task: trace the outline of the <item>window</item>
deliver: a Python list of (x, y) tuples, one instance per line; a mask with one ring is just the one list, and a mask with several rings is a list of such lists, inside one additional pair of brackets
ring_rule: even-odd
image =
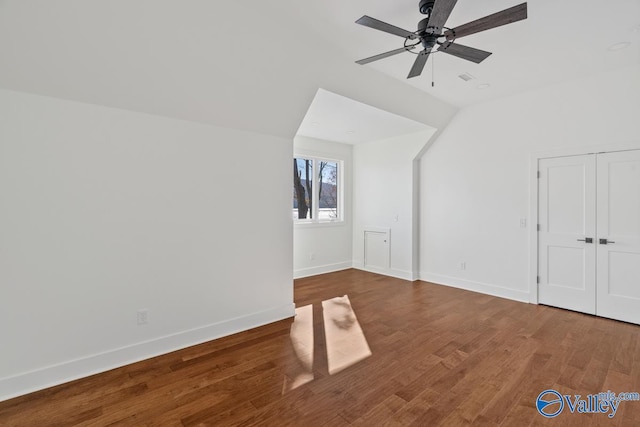
[(342, 213), (340, 203), (340, 176), (342, 165), (340, 161), (317, 158), (297, 157), (293, 159), (293, 220), (303, 222), (327, 222), (341, 220)]

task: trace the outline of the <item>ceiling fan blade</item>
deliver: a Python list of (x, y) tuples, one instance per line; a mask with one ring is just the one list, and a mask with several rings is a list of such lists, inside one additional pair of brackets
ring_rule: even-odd
[(446, 22), (450, 15), (457, 1), (458, 0), (435, 0), (435, 5), (434, 3), (433, 9), (429, 17), (428, 23), (428, 27), (434, 27), (437, 34), (440, 34), (440, 31)]
[(464, 59), (471, 61), (475, 63), (480, 63), (485, 59), (493, 53), (485, 51), (479, 49), (473, 48), (455, 43), (450, 42), (446, 42), (439, 47), (438, 52), (442, 52)]
[(429, 55), (431, 50), (425, 49), (419, 53), (413, 65), (407, 78), (410, 78), (418, 76), (421, 74), (426, 64)]
[(522, 20), (527, 18), (527, 2), (521, 4), (490, 15), (449, 30), (445, 31), (444, 35), (446, 36), (447, 40), (451, 40), (490, 29)]
[(412, 39), (416, 38), (415, 34), (411, 32), (395, 26), (365, 15), (355, 21), (358, 24), (382, 31), (399, 36), (404, 38), (408, 38)]
[(415, 48), (415, 46), (407, 46), (406, 48), (404, 47), (383, 53), (363, 59), (357, 61), (355, 62), (362, 65), (375, 61), (395, 55)]

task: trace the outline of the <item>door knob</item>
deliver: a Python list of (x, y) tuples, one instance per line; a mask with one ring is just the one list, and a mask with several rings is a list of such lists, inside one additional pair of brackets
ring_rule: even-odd
[(577, 241), (583, 241), (587, 243), (593, 243), (593, 238), (588, 237), (584, 239), (577, 239)]
[(611, 241), (605, 238), (601, 238), (600, 240), (599, 238), (599, 243), (603, 245), (611, 244), (616, 243), (615, 241)]

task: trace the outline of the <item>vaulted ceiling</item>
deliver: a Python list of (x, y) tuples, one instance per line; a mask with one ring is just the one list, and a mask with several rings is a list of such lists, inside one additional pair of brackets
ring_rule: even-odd
[(410, 119), (438, 128), (448, 121), (457, 109), (432, 96), (373, 69), (361, 67), (345, 56), (321, 35), (314, 33), (300, 16), (309, 12), (297, 10), (294, 0), (257, 1), (163, 0), (0, 0), (0, 88), (15, 90), (217, 125), (237, 129), (290, 138), (294, 136), (318, 89), (322, 88)]
[[(247, 1), (173, 0), (0, 0), (0, 87), (287, 137), (293, 137), (319, 87), (436, 128), (443, 126), (460, 107), (598, 72), (640, 63), (640, 0), (612, 0), (605, 2), (590, 0), (529, 0), (529, 19), (464, 38), (462, 43), (494, 53), (479, 65), (443, 54), (435, 54), (435, 87), (431, 88), (431, 63), (421, 78), (405, 79), (414, 57), (409, 52), (361, 67), (353, 61), (399, 47), (403, 39), (354, 24), (355, 19), (366, 14), (413, 31), (420, 16), (416, 0), (326, 0), (314, 2), (294, 0)], [(446, 25), (455, 26), (517, 4), (519, 0), (460, 0)], [(630, 43), (625, 49), (614, 51), (607, 48), (622, 41)], [(466, 83), (457, 76), (466, 72), (476, 78)], [(491, 86), (481, 91), (477, 86), (485, 83)]]

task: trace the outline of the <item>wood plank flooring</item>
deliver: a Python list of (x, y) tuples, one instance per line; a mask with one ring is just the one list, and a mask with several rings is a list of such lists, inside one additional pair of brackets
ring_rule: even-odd
[[(493, 425), (640, 426), (640, 402), (622, 402), (613, 420), (602, 414), (572, 414), (566, 409), (555, 419), (544, 419), (535, 408), (536, 397), (543, 390), (554, 389), (563, 394), (590, 394), (610, 390), (616, 392), (640, 392), (640, 326), (614, 321), (548, 307), (526, 304), (423, 282), (409, 282), (355, 270), (344, 271), (295, 281), (296, 306), (313, 305), (314, 350), (313, 380), (292, 390), (291, 384), (304, 368), (296, 356), (289, 334), (291, 321), (282, 321), (36, 393), (0, 403), (0, 426), (196, 426), (213, 425), (372, 426)], [(347, 294), (373, 355), (336, 374), (329, 375), (321, 304), (324, 300)]]

